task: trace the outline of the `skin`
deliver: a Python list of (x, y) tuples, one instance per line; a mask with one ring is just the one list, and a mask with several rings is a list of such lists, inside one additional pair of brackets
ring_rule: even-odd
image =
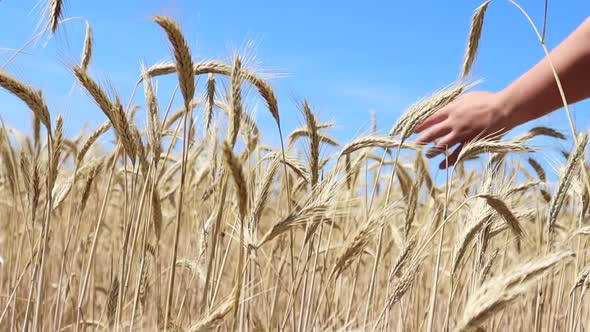
[[(458, 155), (465, 143), (483, 135), (502, 134), (519, 125), (557, 110), (563, 106), (562, 100), (548, 60), (546, 57), (500, 92), (477, 91), (465, 93), (433, 115), (415, 130), (420, 134), (415, 142), (422, 144), (435, 143), (426, 155), (431, 158), (452, 147), (457, 146), (448, 157), (448, 164), (445, 159), (438, 165), (441, 169), (454, 164)], [(590, 97), (590, 18), (588, 18), (550, 53), (550, 57), (561, 81), (568, 103), (574, 103)]]

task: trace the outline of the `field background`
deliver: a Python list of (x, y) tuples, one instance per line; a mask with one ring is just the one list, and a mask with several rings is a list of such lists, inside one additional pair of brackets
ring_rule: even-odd
[[(564, 109), (514, 130), (501, 141), (485, 138), (466, 145), (459, 164), (450, 171), (435, 170), (410, 135), (419, 122), (483, 78), (477, 89), (499, 90), (545, 55), (526, 16), (510, 1), (492, 1), (487, 8), (477, 1), (354, 4), (303, 2), (283, 4), (224, 2), (0, 1), (0, 17), (6, 28), (0, 30), (0, 78), (3, 125), (0, 129), (0, 330), (147, 330), (204, 331), (208, 330), (453, 331), (488, 330), (585, 331), (590, 311), (586, 290), (590, 284), (587, 249), (590, 178), (586, 158), (589, 101), (571, 107), (577, 133), (572, 132)], [(521, 2), (539, 29), (547, 22), (546, 44), (551, 49), (587, 17), (590, 5), (583, 1), (550, 1), (546, 18), (544, 1)], [(470, 17), (485, 14), (482, 35)], [(481, 40), (479, 50), (465, 46), (469, 37)], [(476, 64), (463, 78), (459, 73), (464, 62)]]

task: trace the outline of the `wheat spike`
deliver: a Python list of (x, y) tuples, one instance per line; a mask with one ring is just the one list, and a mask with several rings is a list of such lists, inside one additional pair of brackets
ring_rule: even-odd
[(392, 306), (400, 300), (411, 287), (414, 283), (419, 274), (420, 265), (421, 261), (419, 259), (415, 259), (410, 265), (395, 285), (391, 294), (388, 298), (385, 306), (381, 312), (375, 324), (378, 325), (386, 312), (391, 309)]
[(415, 247), (417, 243), (416, 239), (412, 237), (408, 242), (392, 266), (393, 266), (389, 275), (390, 282), (394, 277), (399, 277), (404, 267), (409, 260)]
[(161, 199), (159, 193), (158, 188), (154, 188), (154, 191), (152, 197), (152, 217), (154, 225), (154, 233), (158, 242), (161, 238), (162, 229), (163, 221), (163, 215), (161, 203)]
[(512, 212), (508, 207), (504, 201), (496, 195), (488, 194), (479, 194), (478, 197), (484, 198), (489, 206), (493, 208), (506, 222), (516, 237), (524, 237), (524, 231), (522, 227)]
[(482, 284), (487, 279), (490, 274), (491, 269), (498, 255), (499, 251), (500, 250), (496, 249), (487, 260), (485, 265), (483, 266), (480, 279), (480, 284)]
[(104, 90), (90, 77), (86, 70), (79, 66), (74, 66), (72, 69), (78, 81), (85, 89), (109, 119), (109, 120), (113, 121), (112, 117), (112, 113), (115, 106), (111, 101)]
[(90, 169), (85, 179), (84, 185), (79, 205), (78, 211), (77, 213), (81, 216), (86, 207), (86, 205), (90, 196), (90, 192), (91, 188), (103, 165), (102, 160), (92, 164)]
[(115, 320), (115, 316), (117, 308), (117, 304), (119, 296), (119, 290), (120, 286), (117, 276), (113, 281), (108, 295), (107, 306), (107, 318), (110, 327), (114, 327), (113, 326)]
[(543, 182), (546, 182), (546, 175), (545, 171), (542, 167), (536, 160), (532, 158), (528, 158), (527, 161), (532, 168), (534, 169), (537, 174), (538, 178)]
[(312, 112), (308, 102), (306, 99), (303, 103), (302, 107), (309, 133), (309, 151), (310, 155), (309, 160), (310, 165), (311, 181), (311, 185), (314, 186), (317, 184), (319, 176), (319, 161), (320, 157), (319, 155), (320, 141), (318, 131), (316, 118)]
[(117, 136), (121, 143), (125, 151), (135, 165), (136, 157), (140, 151), (140, 147), (137, 140), (138, 134), (134, 134), (134, 131), (137, 131), (137, 128), (132, 126), (128, 120), (126, 116), (122, 106), (119, 100), (116, 100), (114, 107), (110, 112), (112, 125), (116, 132)]
[(442, 89), (427, 97), (422, 99), (413, 105), (400, 116), (390, 131), (390, 136), (395, 136), (400, 135), (402, 141), (405, 141), (414, 131), (418, 126), (443, 107), (450, 103), (462, 93), (476, 85), (477, 83), (458, 82)]
[[(326, 135), (322, 134), (319, 130), (333, 127), (333, 123), (315, 123), (318, 130), (318, 134), (320, 142), (328, 144), (332, 146), (339, 146), (340, 144), (335, 140)], [(298, 128), (292, 131), (289, 136), (289, 141), (288, 145), (290, 150), (294, 146), (297, 140), (302, 137), (309, 137), (310, 133), (308, 127), (304, 126), (305, 127)]]
[(582, 270), (576, 278), (574, 284), (571, 289), (570, 291), (570, 295), (578, 288), (583, 286), (587, 283), (588, 277), (590, 274), (590, 266), (587, 266)]
[(419, 183), (414, 183), (409, 191), (409, 195), (405, 196), (406, 198), (405, 221), (404, 228), (406, 239), (409, 235), (415, 218), (417, 207), (418, 209)]
[(214, 74), (210, 73), (207, 80), (207, 101), (205, 113), (205, 127), (207, 131), (210, 128), (213, 117), (213, 108), (215, 105), (215, 97), (216, 85), (215, 78)]
[(482, 31), (486, 11), (491, 0), (486, 1), (476, 9), (473, 15), (471, 25), (468, 42), (466, 50), (463, 64), (461, 77), (463, 78), (467, 77), (469, 73), (476, 58)]
[[(262, 97), (266, 102), (269, 110), (278, 125), (280, 125), (280, 117), (277, 99), (273, 90), (269, 83), (256, 75), (256, 74), (243, 69), (242, 72), (242, 79), (248, 81), (255, 86)], [(194, 63), (193, 70), (195, 75), (209, 74), (210, 73), (230, 76), (232, 71), (232, 67), (221, 62), (209, 60), (209, 61)], [(177, 69), (175, 63), (160, 63), (149, 67), (148, 72), (150, 77), (174, 73)]]
[(146, 113), (147, 117), (147, 132), (148, 142), (150, 146), (154, 162), (157, 166), (161, 153), (162, 147), (161, 139), (162, 127), (159, 112), (158, 101), (153, 88), (152, 82), (150, 78), (147, 78), (143, 80), (144, 86), (147, 111)]
[(387, 307), (389, 308), (399, 301), (402, 297), (412, 285), (418, 275), (420, 266), (419, 262), (414, 261), (416, 262), (412, 262), (408, 268), (404, 273), (394, 288), (392, 294), (389, 298), (387, 302)]
[(59, 22), (63, 14), (63, 0), (49, 0), (49, 6), (47, 11), (49, 16), (48, 19), (48, 29), (50, 29), (52, 33), (56, 32), (58, 28)]
[(416, 146), (408, 143), (404, 143), (389, 137), (383, 136), (366, 136), (364, 137), (360, 137), (345, 145), (340, 153), (340, 157), (341, 156), (352, 153), (358, 150), (366, 148), (372, 148), (376, 147), (387, 148), (399, 147), (407, 149), (416, 149)]
[(514, 139), (514, 142), (519, 143), (523, 143), (529, 140), (538, 136), (543, 136), (555, 138), (561, 140), (565, 140), (566, 136), (558, 131), (554, 129), (546, 127), (535, 127), (531, 129), (526, 133)]
[(544, 274), (551, 268), (557, 264), (571, 258), (574, 255), (568, 251), (552, 253), (545, 256), (540, 257), (519, 266), (506, 273), (490, 279), (486, 282), (470, 296), (463, 312), (463, 318), (454, 331), (469, 331), (475, 329), (486, 320), (490, 318), (493, 314), (501, 310), (511, 302), (518, 296), (522, 294)]
[(560, 178), (555, 194), (552, 197), (547, 215), (548, 232), (551, 233), (553, 227), (557, 221), (557, 217), (562, 206), (569, 187), (575, 174), (580, 167), (584, 160), (585, 151), (588, 141), (588, 134), (580, 134), (577, 141), (578, 143), (575, 148), (573, 153), (569, 155), (568, 160), (565, 166), (565, 170)]
[(231, 293), (224, 302), (217, 306), (218, 307), (207, 316), (194, 324), (187, 330), (190, 332), (194, 332), (209, 331), (217, 325), (234, 307), (234, 302), (235, 294), (237, 291), (235, 286)]
[(236, 56), (234, 60), (234, 66), (232, 70), (231, 79), (231, 108), (229, 125), (228, 134), (228, 139), (232, 148), (235, 144), (240, 128), (243, 112), (242, 106), (241, 87), (242, 81), (241, 66), (241, 61), (239, 56)]
[(86, 22), (86, 33), (84, 41), (84, 45), (81, 59), (80, 66), (84, 71), (88, 70), (89, 65), (91, 61), (93, 52), (93, 32), (89, 22)]
[(300, 205), (295, 207), (288, 215), (269, 229), (255, 247), (259, 248), (273, 239), (292, 228), (305, 225), (309, 223), (318, 222), (326, 222), (329, 218), (329, 213), (334, 211), (330, 211), (330, 203), (335, 196), (338, 185), (337, 177), (328, 175), (326, 179), (313, 188), (313, 190), (308, 194)]
[(456, 165), (463, 161), (467, 160), (483, 153), (494, 153), (498, 154), (517, 153), (529, 153), (535, 150), (531, 148), (518, 143), (497, 141), (490, 139), (484, 139), (482, 140), (475, 140), (468, 143), (462, 149), (457, 158)]
[(375, 233), (385, 225), (395, 210), (399, 208), (398, 204), (394, 203), (380, 211), (372, 215), (362, 226), (358, 228), (354, 235), (344, 246), (344, 250), (337, 258), (330, 274), (330, 279), (336, 279), (364, 250), (372, 240)]
[(265, 170), (265, 174), (260, 186), (259, 185), (256, 191), (252, 211), (252, 219), (254, 224), (257, 224), (261, 218), (263, 210), (268, 201), (271, 187), (273, 183), (273, 180), (278, 169), (280, 159), (277, 154), (271, 161), (269, 168)]
[(89, 150), (99, 137), (108, 131), (111, 127), (110, 121), (107, 121), (99, 127), (94, 130), (88, 137), (80, 149), (76, 157), (76, 164), (79, 166)]
[(54, 184), (57, 177), (59, 163), (61, 158), (64, 138), (63, 135), (63, 119), (60, 113), (57, 118), (56, 123), (55, 131), (53, 135), (52, 148), (52, 152), (50, 170), (50, 177), (49, 175), (50, 184)]
[(455, 254), (452, 267), (452, 271), (455, 273), (468, 247), (471, 242), (475, 237), (483, 228), (491, 223), (492, 216), (486, 213), (484, 216), (476, 219), (476, 221), (468, 223), (463, 229), (462, 235), (458, 237), (458, 241), (455, 246)]
[(236, 194), (238, 201), (238, 206), (241, 219), (246, 216), (247, 203), (248, 195), (247, 186), (243, 172), (242, 167), (239, 162), (239, 160), (233, 153), (229, 144), (225, 143), (223, 146), (223, 152), (224, 158), (230, 170), (236, 186)]
[(172, 46), (178, 70), (179, 82), (181, 92), (182, 92), (185, 103), (185, 108), (189, 110), (189, 103), (193, 100), (195, 89), (195, 80), (193, 72), (193, 64), (191, 55), (188, 44), (182, 34), (179, 26), (174, 20), (168, 17), (160, 16), (155, 16), (154, 21), (164, 29)]
[(40, 91), (36, 91), (31, 87), (18, 80), (2, 70), (0, 70), (0, 86), (20, 99), (28, 106), (41, 123), (43, 123), (49, 132), (51, 132), (51, 123), (49, 111)]

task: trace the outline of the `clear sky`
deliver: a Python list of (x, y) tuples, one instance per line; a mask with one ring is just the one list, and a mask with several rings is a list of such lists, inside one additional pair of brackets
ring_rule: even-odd
[[(107, 119), (74, 82), (68, 66), (78, 62), (82, 47), (86, 18), (94, 28), (95, 50), (91, 67), (92, 75), (112, 85), (126, 102), (139, 75), (141, 61), (148, 65), (171, 58), (169, 45), (162, 31), (150, 20), (154, 15), (167, 14), (179, 20), (192, 48), (196, 60), (213, 58), (230, 59), (235, 50), (256, 56), (256, 66), (269, 73), (278, 73), (282, 77), (271, 80), (278, 94), (283, 125), (287, 132), (301, 124), (303, 119), (294, 102), (307, 97), (322, 121), (336, 121), (334, 135), (345, 142), (369, 129), (371, 109), (377, 113), (380, 131), (387, 132), (399, 114), (416, 99), (450, 83), (458, 76), (472, 13), (481, 0), (343, 1), (302, 0), (298, 1), (202, 1), (104, 0), (98, 1), (66, 0), (65, 17), (78, 18), (64, 22), (56, 36), (44, 39), (30, 46), (7, 67), (7, 71), (44, 91), (53, 114), (60, 112), (65, 116), (67, 133), (74, 136), (85, 122), (93, 128)], [(519, 11), (505, 0), (494, 0), (488, 9), (478, 60), (474, 68), (474, 77), (483, 79), (480, 89), (499, 90), (543, 57), (543, 52), (530, 25)], [(1, 0), (0, 5), (0, 48), (16, 48), (21, 46), (35, 33), (44, 1), (35, 9), (38, 0)], [(547, 43), (551, 49), (590, 14), (590, 0), (549, 0)], [(28, 131), (31, 115), (22, 103), (5, 92), (0, 92), (0, 115), (9, 126)], [(256, 114), (267, 141), (277, 140), (272, 120), (261, 104)], [(530, 125), (547, 125), (569, 132), (564, 112), (559, 111)], [(537, 24), (542, 24), (544, 4), (543, 0), (520, 0)], [(588, 129), (590, 102), (576, 105), (576, 119), (580, 129)], [(166, 104), (169, 91), (170, 78), (159, 82), (162, 104)], [(0, 63), (4, 63), (13, 52), (0, 49)], [(140, 88), (138, 103), (144, 94)], [(203, 79), (198, 89), (203, 90)]]

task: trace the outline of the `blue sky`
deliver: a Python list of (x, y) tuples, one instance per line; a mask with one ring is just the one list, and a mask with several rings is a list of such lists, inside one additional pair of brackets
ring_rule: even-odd
[[(43, 39), (29, 47), (5, 70), (44, 91), (53, 114), (60, 112), (64, 116), (68, 133), (74, 136), (85, 122), (93, 129), (107, 118), (75, 84), (68, 66), (78, 62), (84, 36), (84, 18), (90, 22), (94, 30), (95, 52), (91, 68), (93, 76), (110, 84), (127, 100), (140, 72), (140, 62), (150, 64), (171, 59), (170, 49), (163, 33), (150, 19), (157, 14), (171, 15), (180, 21), (197, 60), (213, 58), (230, 59), (235, 50), (256, 55), (256, 67), (282, 76), (271, 81), (278, 94), (283, 126), (287, 132), (301, 124), (302, 118), (295, 101), (308, 98), (321, 120), (337, 122), (333, 134), (344, 142), (368, 130), (371, 110), (377, 113), (380, 131), (387, 132), (400, 113), (416, 99), (450, 83), (456, 78), (461, 64), (472, 11), (482, 2), (469, 0), (429, 1), (424, 0), (402, 1), (223, 1), (138, 1), (96, 1), (66, 0), (65, 16), (75, 18), (63, 24), (56, 36)], [(529, 24), (518, 10), (504, 0), (495, 0), (488, 9), (478, 61), (474, 68), (474, 77), (485, 80), (478, 89), (499, 90), (543, 57), (543, 52)], [(35, 8), (37, 0), (2, 0), (0, 4), (0, 19), (4, 27), (0, 32), (0, 48), (19, 48), (34, 34), (42, 8)], [(590, 0), (549, 0), (547, 43), (551, 49), (590, 14)], [(28, 131), (31, 115), (21, 102), (4, 92), (0, 92), (0, 115), (9, 126)], [(266, 140), (277, 143), (272, 119), (260, 104), (256, 114)], [(564, 112), (560, 111), (526, 126), (547, 125), (569, 132)], [(538, 25), (542, 23), (544, 0), (521, 0), (522, 4)], [(586, 129), (590, 118), (587, 113), (590, 103), (576, 104), (576, 119), (580, 129)], [(162, 105), (166, 103), (173, 77), (159, 81)], [(0, 64), (13, 53), (0, 49)]]

